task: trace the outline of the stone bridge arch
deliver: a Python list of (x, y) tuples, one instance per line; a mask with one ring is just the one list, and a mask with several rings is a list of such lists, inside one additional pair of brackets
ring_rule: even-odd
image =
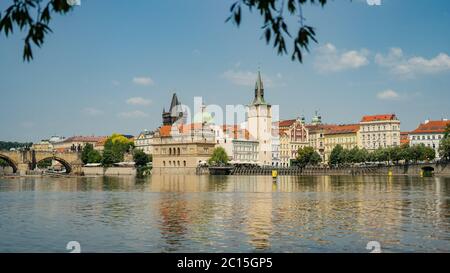
[(72, 171), (72, 165), (67, 161), (62, 158), (55, 156), (50, 156), (52, 157), (43, 158), (39, 160), (36, 160), (36, 164), (37, 164), (42, 161), (52, 159), (50, 160), (54, 160), (60, 163), (64, 166), (65, 169), (67, 174), (71, 173)]
[(34, 154), (34, 158), (35, 164), (36, 164), (44, 160), (52, 159), (62, 164), (65, 168), (67, 173), (81, 174), (81, 171), (83, 163), (82, 163), (80, 154), (76, 152), (35, 152)]
[(13, 173), (16, 173), (18, 169), (18, 162), (17, 162), (9, 156), (8, 155), (1, 152), (0, 153), (0, 159), (1, 159), (8, 163), (13, 170)]

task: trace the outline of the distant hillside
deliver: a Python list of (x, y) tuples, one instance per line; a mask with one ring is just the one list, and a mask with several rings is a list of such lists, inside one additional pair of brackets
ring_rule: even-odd
[(22, 143), (16, 142), (0, 141), (0, 150), (10, 150), (12, 148), (16, 148), (31, 147), (32, 143)]

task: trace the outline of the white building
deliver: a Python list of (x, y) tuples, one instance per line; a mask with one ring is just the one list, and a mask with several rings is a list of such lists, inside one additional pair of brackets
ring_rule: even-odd
[(437, 159), (439, 156), (439, 145), (444, 136), (446, 128), (450, 123), (450, 121), (446, 119), (439, 120), (433, 121), (427, 120), (423, 123), (419, 125), (417, 129), (409, 133), (410, 145), (413, 146), (423, 144), (427, 147), (433, 148), (436, 152)]
[(259, 142), (255, 140), (251, 140), (249, 134), (247, 130), (242, 128), (238, 125), (223, 125), (219, 126), (215, 125), (214, 127), (213, 125), (216, 144), (216, 147), (220, 147), (224, 148), (228, 155), (231, 162), (235, 164), (258, 164), (259, 148)]
[(371, 151), (381, 148), (400, 146), (400, 122), (395, 114), (386, 114), (384, 115), (380, 115), (364, 116), (359, 124), (360, 124), (360, 128), (359, 141), (361, 148)]
[(135, 147), (144, 151), (144, 153), (149, 154), (153, 154), (153, 140), (154, 132), (151, 132), (147, 130), (145, 130), (139, 134), (135, 139)]
[(268, 166), (272, 166), (272, 112), (271, 105), (265, 102), (264, 95), (264, 89), (262, 80), (260, 72), (258, 72), (258, 76), (255, 87), (254, 98), (253, 102), (247, 107), (248, 120), (247, 124), (250, 135), (250, 138), (254, 139), (259, 142), (259, 160), (260, 164)]

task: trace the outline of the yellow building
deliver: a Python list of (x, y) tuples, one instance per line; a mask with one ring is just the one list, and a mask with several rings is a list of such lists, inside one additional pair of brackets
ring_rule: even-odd
[(289, 166), (290, 158), (290, 143), (288, 135), (286, 131), (284, 131), (280, 130), (279, 134), (280, 146), (280, 150), (279, 148), (280, 154), (280, 163), (282, 167), (286, 167)]
[(321, 157), (323, 162), (325, 161), (325, 133), (335, 127), (337, 126), (335, 125), (323, 124), (312, 124), (306, 126), (308, 130), (308, 138), (309, 146), (313, 148)]
[(330, 128), (326, 131), (324, 135), (325, 147), (325, 161), (328, 162), (330, 155), (332, 151), (337, 145), (341, 145), (345, 149), (352, 149), (360, 146), (360, 141), (359, 132), (360, 126), (357, 124), (352, 124), (350, 125), (338, 125)]
[(201, 124), (176, 125), (176, 124), (172, 126), (165, 125), (155, 132), (153, 139), (153, 168), (152, 173), (157, 174), (195, 174), (198, 166), (205, 163), (211, 157), (216, 144), (214, 136), (214, 131), (208, 126)]
[(43, 140), (38, 143), (34, 143), (31, 148), (32, 150), (39, 151), (51, 151), (53, 150), (53, 146), (51, 142), (48, 140)]

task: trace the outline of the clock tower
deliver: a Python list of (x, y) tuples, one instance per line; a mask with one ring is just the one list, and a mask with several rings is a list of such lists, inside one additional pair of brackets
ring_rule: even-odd
[(264, 89), (262, 79), (259, 70), (255, 86), (254, 97), (253, 102), (247, 106), (248, 122), (248, 130), (251, 137), (259, 142), (259, 156), (258, 160), (261, 164), (266, 165), (272, 165), (272, 114), (271, 105), (267, 103), (264, 98)]

